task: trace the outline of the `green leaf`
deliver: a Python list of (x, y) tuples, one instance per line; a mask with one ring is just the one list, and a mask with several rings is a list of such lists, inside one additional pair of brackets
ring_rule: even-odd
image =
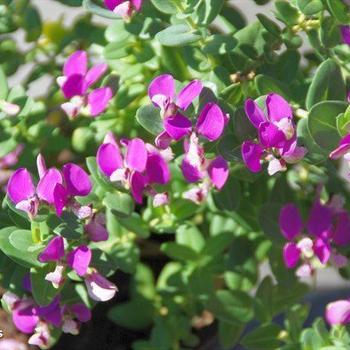
[(233, 324), (222, 321), (219, 321), (218, 328), (218, 334), (220, 343), (223, 347), (225, 349), (232, 349), (237, 343), (242, 332), (244, 327), (240, 325)]
[(336, 125), (337, 123), (337, 127), (339, 134), (343, 137), (350, 133), (350, 106), (349, 106), (344, 113), (340, 114), (337, 118)]
[(321, 64), (317, 70), (308, 91), (306, 99), (306, 106), (309, 111), (317, 102), (327, 100), (338, 100), (342, 101), (345, 100), (346, 94), (346, 89), (343, 77), (340, 69), (337, 63), (333, 59), (328, 59)]
[(122, 19), (121, 16), (118, 15), (114, 13), (114, 12), (102, 7), (97, 5), (93, 0), (83, 0), (83, 7), (88, 11), (96, 15), (107, 18), (112, 19), (117, 19), (121, 20)]
[(298, 10), (294, 7), (287, 1), (282, 0), (278, 0), (275, 2), (276, 12), (276, 18), (280, 19), (281, 21), (285, 23), (289, 26), (292, 26), (297, 24), (299, 20), (299, 14)]
[(104, 56), (106, 60), (117, 60), (125, 57), (129, 55), (131, 51), (130, 52), (131, 43), (127, 41), (123, 41), (125, 42), (114, 42), (107, 44), (104, 48)]
[(326, 17), (321, 20), (320, 37), (321, 42), (326, 48), (331, 48), (338, 45), (341, 41), (340, 29), (339, 24), (335, 21), (333, 17)]
[(215, 315), (219, 320), (231, 324), (240, 324), (249, 322), (253, 317), (252, 299), (245, 293), (238, 291), (218, 290), (209, 302), (209, 308)]
[(348, 103), (337, 101), (323, 101), (313, 106), (310, 111), (308, 118), (308, 127), (311, 135), (317, 144), (323, 149), (329, 153), (330, 152), (337, 147), (339, 140), (339, 134), (337, 128), (337, 116), (345, 111)]
[(158, 135), (164, 130), (162, 118), (161, 118), (159, 109), (152, 105), (145, 105), (143, 106), (142, 106), (138, 109), (136, 114), (136, 118), (138, 122), (143, 128), (149, 132), (154, 135)]
[(273, 92), (279, 94), (287, 99), (291, 98), (290, 97), (290, 92), (287, 86), (282, 82), (273, 78), (263, 74), (259, 74), (255, 79), (256, 88), (257, 88), (259, 94), (261, 95), (265, 95)]
[(185, 46), (198, 41), (202, 38), (197, 32), (192, 30), (188, 25), (182, 24), (175, 24), (177, 25), (172, 25), (162, 31), (157, 33), (156, 38), (162, 45), (167, 46)]
[(46, 275), (54, 270), (54, 266), (48, 264), (41, 268), (32, 268), (30, 272), (30, 277), (32, 288), (32, 293), (35, 300), (40, 306), (45, 306), (51, 303), (56, 295), (59, 293), (59, 289), (54, 288), (51, 282), (45, 280)]
[(121, 243), (113, 247), (113, 249), (110, 254), (116, 264), (123, 272), (128, 273), (134, 273), (136, 269), (137, 264), (139, 260), (139, 249), (134, 243), (130, 242), (124, 242), (126, 243)]
[(266, 30), (276, 37), (279, 37), (281, 33), (281, 30), (279, 26), (273, 21), (270, 18), (263, 14), (257, 14), (257, 17)]
[(147, 299), (143, 298), (139, 296), (131, 301), (117, 305), (112, 308), (108, 311), (108, 318), (113, 322), (120, 326), (133, 330), (141, 330), (151, 325), (153, 318), (154, 308), (152, 302)]
[(160, 11), (166, 14), (176, 14), (178, 11), (174, 1), (170, 0), (151, 0), (151, 3)]
[(349, 24), (350, 22), (350, 13), (349, 8), (346, 3), (342, 0), (327, 0), (327, 2), (329, 9), (331, 13), (340, 23), (345, 24)]
[(237, 44), (237, 40), (231, 36), (218, 34), (214, 34), (208, 38), (208, 40), (203, 48), (203, 52), (209, 54), (215, 55), (219, 55), (226, 54), (230, 52), (235, 48)]
[(141, 216), (137, 213), (134, 212), (130, 217), (126, 218), (118, 218), (119, 223), (124, 227), (130, 231), (133, 232), (142, 238), (148, 238), (150, 234), (148, 226), (146, 222), (142, 220)]
[(278, 348), (282, 343), (278, 340), (278, 336), (282, 328), (274, 324), (269, 324), (267, 325), (263, 325), (255, 329), (243, 337), (241, 344), (245, 347), (250, 350), (274, 350)]
[(283, 242), (284, 238), (281, 232), (279, 224), (279, 215), (282, 204), (278, 203), (272, 203), (270, 202), (263, 205), (260, 210), (259, 215), (259, 222), (261, 227), (263, 231), (268, 237), (272, 239), (273, 242)]
[(213, 198), (216, 206), (219, 210), (234, 211), (238, 208), (240, 201), (240, 184), (238, 180), (232, 177), (229, 177), (223, 188), (219, 191), (213, 194)]
[(200, 252), (203, 247), (204, 247), (205, 241), (202, 234), (201, 233), (197, 227), (191, 224), (182, 224), (177, 228), (176, 233), (176, 243), (187, 246), (196, 251), (196, 252)]
[(32, 239), (32, 235), (31, 231), (27, 230), (15, 230), (10, 234), (9, 239), (10, 243), (18, 250), (25, 252), (27, 252), (29, 248), (33, 246), (34, 244)]
[(221, 11), (223, 7), (225, 0), (203, 0), (200, 5), (197, 9), (195, 13), (196, 17), (196, 22), (201, 26), (206, 26), (210, 24), (217, 16)]
[(7, 80), (7, 78), (3, 69), (1, 65), (0, 67), (0, 99), (6, 99), (9, 91)]
[(134, 210), (134, 202), (132, 198), (129, 194), (117, 191), (116, 192), (110, 193), (110, 192), (105, 195), (103, 202), (104, 205), (109, 209), (117, 216), (121, 217), (122, 218), (126, 218), (130, 216), (133, 212)]
[(82, 224), (76, 216), (76, 215), (71, 212), (64, 212), (59, 220), (61, 223), (53, 229), (53, 232), (64, 237), (68, 239), (77, 239), (81, 238), (84, 232), (84, 228)]
[(312, 329), (308, 329), (304, 330), (301, 336), (300, 341), (302, 345), (302, 350), (317, 350), (321, 349), (323, 345), (325, 345), (321, 337), (318, 336), (316, 332)]
[(42, 26), (40, 14), (36, 8), (31, 6), (28, 6), (24, 12), (23, 23), (23, 28), (25, 29), (26, 33), (26, 41), (30, 41), (29, 42), (37, 40), (40, 36), (42, 31)]
[(297, 5), (300, 11), (305, 14), (305, 15), (310, 16), (314, 15), (323, 10), (323, 4), (321, 0), (297, 0)]
[(30, 268), (34, 266), (43, 266), (37, 259), (37, 254), (30, 252), (26, 251), (26, 252), (19, 250), (12, 245), (9, 238), (12, 232), (19, 230), (17, 227), (7, 227), (0, 230), (0, 250), (6, 255), (18, 264), (27, 268)]
[(201, 255), (208, 256), (213, 258), (223, 253), (223, 251), (229, 247), (232, 242), (234, 238), (233, 234), (232, 234), (228, 232), (222, 232), (222, 233), (212, 236), (207, 239), (204, 247), (201, 253)]
[(162, 244), (161, 249), (165, 254), (173, 259), (177, 260), (186, 261), (194, 261), (198, 259), (198, 255), (195, 250), (183, 244), (173, 243), (175, 242), (168, 242), (170, 243), (166, 243)]

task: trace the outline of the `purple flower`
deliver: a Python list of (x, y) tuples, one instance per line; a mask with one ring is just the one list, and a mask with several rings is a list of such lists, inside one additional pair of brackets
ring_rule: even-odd
[(94, 66), (88, 70), (88, 59), (86, 51), (76, 51), (66, 61), (63, 68), (63, 76), (59, 77), (57, 81), (66, 99), (71, 100), (65, 103), (61, 106), (68, 116), (73, 118), (74, 117), (81, 113), (95, 117), (104, 112), (108, 106), (109, 102), (112, 97), (112, 91), (110, 87), (102, 87), (89, 91), (89, 88), (97, 82), (105, 73), (107, 69), (107, 65), (103, 63)]
[(96, 271), (91, 271), (85, 278), (85, 282), (89, 295), (93, 300), (100, 301), (107, 301), (113, 298), (115, 294), (118, 290), (116, 286), (111, 282), (105, 278)]
[(187, 182), (194, 183), (201, 181), (204, 185), (200, 191), (196, 194), (196, 190), (193, 192), (187, 192), (184, 197), (197, 203), (201, 203), (205, 199), (211, 185), (219, 190), (221, 190), (228, 178), (229, 174), (229, 169), (227, 161), (223, 157), (219, 156), (212, 160), (205, 159), (204, 149), (199, 143), (198, 136), (194, 133), (192, 133), (188, 141), (185, 139), (185, 155), (181, 165), (182, 172)]
[(85, 231), (87, 234), (90, 240), (94, 242), (106, 241), (108, 238), (108, 232), (105, 227), (106, 223), (105, 220), (105, 216), (101, 213), (97, 213), (99, 214), (95, 214), (85, 226)]
[(297, 271), (297, 275), (302, 277), (309, 276), (319, 265), (312, 259), (316, 256), (318, 260), (323, 266), (330, 262), (337, 267), (342, 266), (347, 263), (347, 258), (337, 252), (333, 245), (340, 246), (350, 243), (350, 215), (342, 208), (343, 204), (339, 197), (335, 196), (326, 204), (322, 204), (320, 200), (319, 195), (321, 188), (319, 188), (318, 193), (309, 214), (306, 226), (308, 232), (312, 238), (307, 237), (302, 237), (303, 233), (304, 224), (298, 209), (295, 205), (290, 203), (285, 205), (280, 211), (279, 222), (281, 232), (288, 241), (284, 246), (283, 251), (283, 256), (285, 264), (287, 268), (294, 268), (301, 259), (303, 263)]
[(39, 321), (39, 318), (37, 314), (37, 308), (31, 299), (23, 299), (15, 305), (15, 306), (12, 310), (12, 316), (13, 322), (18, 330), (24, 333), (28, 334), (33, 333)]
[(325, 317), (329, 325), (333, 326), (334, 325), (345, 325), (350, 323), (350, 301), (348, 300), (339, 300), (328, 304), (326, 308)]
[(75, 271), (78, 275), (79, 276), (84, 276), (86, 273), (90, 263), (91, 262), (92, 254), (91, 250), (85, 245), (82, 245), (76, 248), (67, 255), (67, 262), (70, 267), (75, 270)]
[(342, 39), (343, 43), (349, 45), (350, 47), (350, 26), (348, 25), (342, 25), (340, 28)]
[(105, 6), (110, 10), (119, 15), (125, 19), (129, 19), (136, 10), (136, 12), (140, 11), (142, 6), (143, 0), (104, 0)]
[(162, 116), (165, 118), (176, 115), (178, 110), (178, 109), (185, 110), (189, 107), (192, 103), (200, 94), (203, 88), (202, 83), (198, 80), (194, 80), (187, 84), (177, 95), (175, 89), (175, 81), (173, 77), (169, 74), (165, 74), (159, 76), (152, 81), (149, 86), (148, 90), (148, 94), (151, 100), (155, 106), (161, 108)]
[(340, 140), (338, 147), (330, 153), (329, 158), (335, 160), (333, 159), (338, 159), (342, 157), (343, 157), (347, 160), (350, 160), (350, 134), (348, 134)]
[(111, 139), (109, 134), (108, 142), (102, 144), (99, 148), (97, 154), (97, 163), (101, 172), (113, 182), (118, 182), (122, 184), (127, 188), (130, 188), (132, 195), (137, 203), (142, 203), (143, 195), (145, 191), (155, 194), (151, 186), (157, 184), (164, 185), (170, 181), (170, 171), (166, 160), (167, 152), (158, 150), (153, 146), (144, 143), (141, 139), (137, 138), (122, 141), (125, 151), (124, 155), (122, 154), (119, 146), (115, 140)]
[(64, 241), (63, 237), (59, 236), (57, 236), (52, 239), (51, 239), (46, 247), (39, 255), (38, 260), (43, 263), (50, 262), (54, 262), (58, 261), (63, 258), (65, 254), (64, 245)]
[(257, 140), (252, 141), (250, 140), (243, 142), (241, 149), (242, 157), (244, 162), (250, 171), (259, 173), (262, 169), (261, 161), (264, 160), (269, 163), (268, 172), (271, 176), (277, 172), (286, 170), (286, 163), (295, 163), (302, 159), (306, 153), (306, 149), (302, 147), (297, 146), (295, 126), (293, 120), (293, 114), (292, 109), (286, 100), (278, 94), (272, 93), (267, 96), (265, 101), (266, 107), (266, 113), (251, 99), (246, 100), (245, 105), (245, 112), (250, 122), (257, 130)]

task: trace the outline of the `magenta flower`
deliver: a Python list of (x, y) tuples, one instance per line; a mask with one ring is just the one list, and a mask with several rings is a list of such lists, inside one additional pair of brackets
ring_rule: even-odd
[(47, 169), (43, 157), (39, 154), (37, 161), (38, 172), (40, 179), (36, 187), (34, 185), (30, 174), (27, 169), (21, 168), (15, 171), (9, 180), (7, 187), (7, 193), (12, 202), (16, 205), (16, 208), (27, 212), (30, 217), (35, 217), (42, 202), (55, 207), (57, 215), (60, 216), (65, 206), (70, 206), (76, 208), (77, 204), (74, 200), (74, 196), (85, 196), (89, 194), (92, 188), (92, 185), (88, 175), (84, 170), (75, 164), (69, 163), (63, 166), (63, 177), (59, 170), (55, 168)]
[(154, 147), (144, 143), (141, 139), (137, 138), (122, 141), (125, 151), (123, 156), (117, 142), (109, 136), (105, 141), (99, 148), (97, 154), (97, 163), (101, 172), (113, 182), (119, 182), (125, 187), (130, 189), (134, 198), (137, 203), (142, 203), (143, 195), (146, 192), (155, 194), (152, 187), (154, 184), (164, 185), (168, 183), (170, 179), (170, 171), (165, 156), (165, 152), (159, 151)]
[(204, 149), (199, 143), (198, 136), (194, 133), (192, 133), (189, 139), (189, 141), (185, 140), (185, 155), (181, 165), (182, 172), (187, 182), (194, 183), (201, 181), (203, 183), (202, 187), (196, 195), (195, 192), (185, 192), (184, 197), (193, 201), (196, 203), (201, 203), (207, 196), (210, 186), (216, 187), (220, 191), (228, 179), (229, 173), (229, 169), (227, 161), (222, 156), (218, 156), (212, 160), (205, 159)]
[(86, 51), (76, 51), (66, 61), (63, 68), (63, 76), (59, 77), (57, 81), (66, 99), (71, 100), (65, 103), (61, 106), (68, 116), (72, 118), (76, 117), (80, 113), (94, 117), (97, 116), (105, 111), (112, 97), (112, 91), (110, 87), (102, 87), (89, 91), (89, 88), (93, 86), (105, 73), (107, 69), (107, 65), (103, 63), (94, 66), (88, 70), (88, 59)]
[(257, 129), (258, 136), (257, 140), (252, 141), (248, 140), (243, 143), (241, 148), (242, 156), (244, 162), (250, 171), (259, 173), (262, 169), (262, 161), (266, 161), (269, 163), (268, 168), (269, 175), (273, 175), (277, 172), (286, 170), (286, 163), (294, 164), (304, 157), (306, 153), (306, 148), (297, 146), (295, 125), (293, 121), (293, 114), (292, 109), (286, 100), (278, 94), (272, 93), (266, 96), (266, 115), (253, 99), (246, 100), (245, 105), (245, 112), (252, 125)]
[(350, 323), (350, 300), (339, 300), (328, 304), (326, 308), (325, 317), (328, 324), (332, 326), (335, 325), (345, 325)]
[(347, 160), (350, 160), (350, 134), (348, 134), (340, 140), (338, 147), (330, 153), (329, 158), (334, 160), (343, 157)]
[(86, 276), (85, 281), (86, 286), (90, 297), (94, 300), (99, 301), (107, 301), (113, 298), (115, 294), (118, 290), (116, 286), (111, 282), (105, 278), (96, 271), (92, 271)]
[(350, 26), (348, 25), (342, 25), (340, 28), (342, 39), (343, 43), (349, 45), (350, 47)]
[(143, 0), (104, 0), (105, 6), (110, 10), (119, 15), (125, 19), (129, 19), (132, 15), (135, 11), (136, 12), (140, 11), (142, 6)]
[(57, 236), (52, 239), (49, 242), (44, 250), (39, 254), (38, 259), (39, 261), (43, 263), (50, 262), (54, 262), (59, 260), (63, 258), (65, 254), (64, 245), (64, 241), (63, 237), (59, 236)]
[[(329, 262), (338, 267), (346, 266), (348, 258), (338, 253), (334, 245), (339, 246), (345, 245), (350, 243), (350, 216), (343, 208), (338, 206), (337, 198), (325, 204), (321, 204), (318, 195), (311, 209), (308, 221), (304, 224), (298, 209), (295, 205), (290, 203), (285, 205), (280, 211), (279, 222), (281, 232), (288, 241), (284, 246), (283, 251), (283, 258), (287, 268), (295, 268), (301, 259), (303, 263), (297, 270), (297, 275), (303, 277), (310, 275), (317, 268), (319, 264), (325, 265)], [(305, 225), (311, 237), (302, 235)]]
[(87, 272), (87, 270), (91, 261), (92, 256), (92, 252), (86, 245), (82, 245), (76, 248), (67, 255), (67, 262), (70, 267), (74, 270), (75, 270), (79, 277), (80, 276), (84, 276)]

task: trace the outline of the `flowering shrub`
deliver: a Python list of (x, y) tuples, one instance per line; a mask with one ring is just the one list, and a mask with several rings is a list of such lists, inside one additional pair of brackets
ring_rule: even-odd
[[(223, 0), (50, 0), (65, 6), (81, 8), (82, 14), (68, 27), (61, 18), (54, 22), (44, 21), (34, 1), (4, 0), (0, 6), (0, 176), (2, 201), (0, 227), (0, 280), (3, 308), (11, 317), (16, 328), (27, 336), (28, 343), (46, 349), (53, 347), (64, 333), (77, 335), (93, 317), (92, 309), (98, 303), (108, 302), (107, 318), (118, 328), (128, 329), (134, 342), (126, 345), (135, 350), (195, 349), (209, 342), (209, 334), (215, 334), (215, 343), (228, 350), (239, 344), (249, 350), (343, 350), (350, 348), (350, 299), (333, 300), (324, 308), (323, 317), (308, 322), (309, 306), (305, 297), (317, 284), (310, 282), (328, 266), (327, 272), (350, 279), (350, 201), (348, 168), (350, 157), (350, 3), (346, 0), (274, 0), (271, 15), (260, 14), (249, 24), (236, 4)], [(49, 87), (32, 98), (30, 86), (44, 76), (51, 78)], [(11, 86), (9, 78), (30, 62), (30, 71), (19, 86)], [(0, 349), (23, 349), (24, 344), (6, 337), (0, 341)], [(25, 33), (26, 47), (21, 47), (16, 40), (16, 31)], [(263, 5), (270, 0), (245, 0), (250, 4)]]

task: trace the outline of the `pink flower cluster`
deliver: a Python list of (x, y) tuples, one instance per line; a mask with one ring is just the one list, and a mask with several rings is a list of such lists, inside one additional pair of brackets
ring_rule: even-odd
[(161, 149), (167, 149), (173, 142), (177, 142), (183, 139), (184, 149), (184, 156), (182, 161), (181, 168), (184, 177), (188, 183), (199, 183), (199, 185), (184, 193), (184, 197), (197, 203), (200, 203), (205, 200), (211, 186), (220, 190), (226, 182), (229, 174), (229, 169), (227, 161), (223, 157), (219, 156), (213, 159), (207, 159), (204, 150), (204, 141), (214, 142), (222, 136), (224, 129), (228, 122), (229, 118), (216, 103), (208, 102), (201, 110), (195, 124), (184, 114), (196, 98), (199, 97), (203, 87), (201, 81), (195, 80), (188, 84), (177, 94), (175, 88), (175, 80), (170, 74), (164, 74), (159, 76), (152, 81), (149, 86), (148, 93), (151, 100), (156, 107), (160, 109), (163, 120), (164, 131), (158, 135), (155, 141), (156, 146)]
[(48, 205), (54, 207), (58, 216), (61, 216), (63, 209), (71, 208), (80, 218), (86, 218), (92, 215), (90, 207), (81, 207), (75, 199), (76, 196), (87, 196), (92, 189), (92, 185), (88, 175), (82, 168), (77, 165), (72, 163), (68, 163), (64, 165), (61, 171), (54, 167), (47, 169), (44, 158), (39, 154), (37, 158), (37, 165), (39, 181), (35, 187), (30, 172), (25, 168), (20, 168), (15, 171), (10, 178), (7, 187), (7, 194), (11, 201), (15, 204), (16, 208), (25, 211), (32, 218), (36, 216), (39, 210), (41, 205)]
[(274, 93), (267, 95), (265, 100), (266, 112), (252, 99), (245, 100), (245, 112), (250, 122), (257, 130), (258, 136), (256, 140), (247, 140), (242, 144), (241, 151), (243, 160), (249, 170), (255, 173), (262, 171), (262, 161), (268, 162), (268, 172), (270, 176), (276, 173), (287, 169), (287, 163), (294, 164), (301, 160), (307, 152), (305, 148), (297, 145), (296, 127), (293, 118), (293, 113), (292, 109), (286, 100), (281, 96)]
[(62, 104), (61, 107), (71, 119), (80, 114), (95, 117), (104, 112), (108, 106), (113, 94), (110, 87), (101, 87), (89, 91), (89, 88), (99, 81), (106, 72), (108, 67), (106, 63), (98, 64), (89, 69), (88, 68), (88, 57), (86, 51), (75, 51), (66, 61), (63, 68), (63, 76), (57, 77), (57, 82), (61, 89), (65, 98), (70, 100)]
[[(63, 332), (77, 335), (81, 324), (87, 322), (91, 319), (91, 312), (83, 303), (79, 303), (68, 305), (62, 305), (59, 295), (47, 306), (41, 306), (36, 303), (31, 296), (25, 296), (21, 298), (11, 292), (7, 292), (3, 295), (2, 300), (8, 307), (12, 314), (12, 319), (14, 324), (18, 330), (26, 334), (31, 334), (28, 343), (45, 349), (50, 346), (50, 336), (51, 332), (54, 327), (62, 329)], [(32, 292), (29, 278), (25, 283), (27, 292)]]
[[(307, 222), (305, 225), (298, 209), (293, 203), (286, 204), (280, 211), (279, 222), (281, 232), (288, 241), (284, 246), (283, 251), (283, 256), (285, 264), (287, 268), (295, 268), (302, 261), (296, 272), (299, 277), (307, 277), (313, 274), (316, 269), (324, 266), (329, 262), (338, 267), (344, 267), (348, 262), (347, 258), (339, 253), (336, 247), (340, 247), (350, 243), (350, 217), (347, 211), (343, 207), (343, 200), (338, 196), (334, 196), (326, 203), (321, 203), (320, 199), (318, 195), (311, 208)], [(307, 233), (303, 232), (306, 227)]]

